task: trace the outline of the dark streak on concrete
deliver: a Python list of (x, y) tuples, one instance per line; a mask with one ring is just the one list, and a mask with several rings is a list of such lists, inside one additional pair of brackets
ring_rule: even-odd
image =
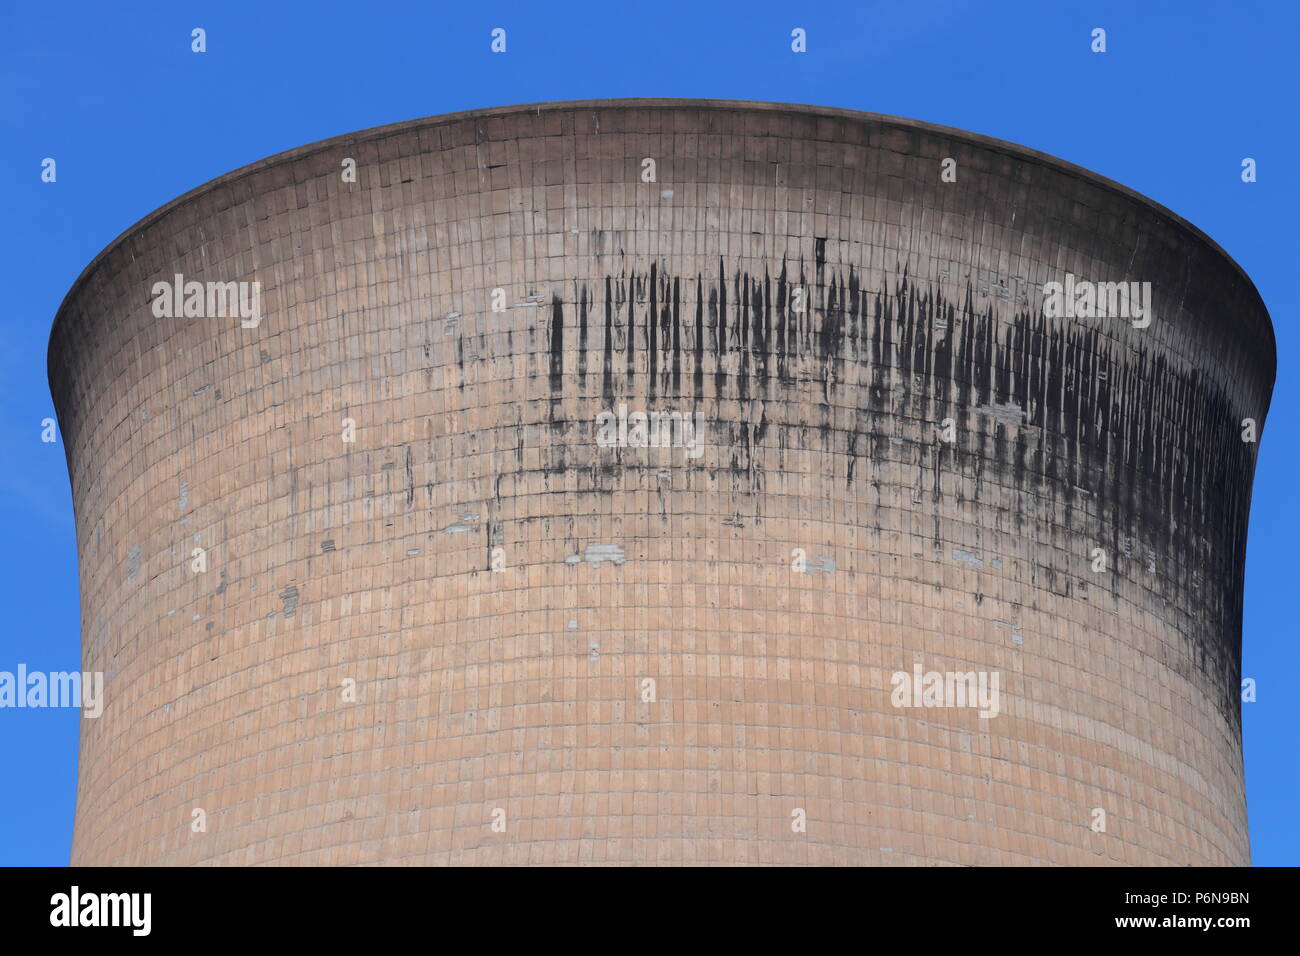
[[(748, 405), (760, 395), (810, 382), (821, 396), (816, 430), (822, 447), (846, 455), (845, 488), (853, 484), (863, 461), (890, 457), (891, 422), (900, 418), (937, 424), (949, 416), (956, 420), (959, 442), (913, 460), (938, 522), (942, 470), (973, 477), (976, 500), (988, 469), (1025, 492), (1014, 519), (1022, 527), (1039, 519), (1042, 500), (1078, 540), (1110, 541), (1113, 554), (1122, 535), (1136, 534), (1162, 557), (1163, 575), (1149, 584), (1174, 599), (1195, 576), (1237, 584), (1211, 596), (1213, 614), (1198, 634), (1228, 636), (1227, 642), (1202, 640), (1197, 656), (1211, 671), (1239, 670), (1240, 584), (1254, 446), (1241, 442), (1231, 424), (1258, 411), (1240, 407), (1202, 372), (1177, 368), (1139, 335), (1105, 336), (1081, 323), (1050, 319), (1022, 308), (1000, 321), (992, 304), (977, 310), (970, 284), (960, 302), (950, 301), (936, 288), (924, 289), (900, 267), (892, 290), (865, 288), (855, 267), (828, 267), (823, 240), (817, 240), (814, 288), (808, 289), (805, 313), (794, 314), (784, 261), (771, 296), (766, 273), (760, 279), (738, 270), (727, 280), (721, 259), (716, 280), (696, 276), (694, 314), (683, 323), (680, 279), (653, 263), (647, 274), (606, 275), (576, 291), (582, 310), (603, 292), (604, 332), (600, 342), (603, 398), (634, 394), (634, 353), (639, 332), (647, 353), (649, 400), (703, 399), (703, 378), (711, 364), (718, 397)], [(765, 409), (757, 422), (716, 423), (733, 472), (747, 476), (754, 492), (765, 482), (754, 451), (769, 432)], [(551, 387), (557, 398), (563, 391), (563, 310), (555, 298), (551, 326)], [(834, 409), (843, 404), (845, 381), (858, 382), (865, 403), (848, 429), (834, 427)], [(1047, 588), (1066, 594), (1071, 574), (1039, 568)], [(1226, 713), (1237, 713), (1226, 674), (1213, 685), (1228, 689), (1220, 703)], [(682, 363), (690, 356), (693, 396), (682, 395)], [(808, 447), (805, 436), (787, 443), (782, 435), (780, 447)], [(626, 357), (622, 377), (613, 368), (619, 351)], [(694, 342), (693, 353), (682, 350), (683, 338)], [(778, 433), (797, 426), (780, 421)]]

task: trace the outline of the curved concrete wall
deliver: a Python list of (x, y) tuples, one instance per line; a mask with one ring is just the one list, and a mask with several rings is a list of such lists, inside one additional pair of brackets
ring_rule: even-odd
[[(614, 101), (505, 108), (416, 121), (306, 146), (215, 180), (144, 219), (89, 265), (60, 310), (50, 341), (50, 377), (70, 460), (82, 579), (84, 668), (106, 673), (104, 716), (83, 722), (74, 864), (473, 863), (1247, 864), (1238, 699), (1243, 558), (1255, 450), (1240, 422), (1266, 414), (1276, 361), (1269, 317), (1248, 278), (1202, 233), (1138, 195), (1055, 159), (968, 133), (851, 111), (710, 101)], [(1150, 282), (1146, 315), (1056, 316), (1049, 282)], [(182, 281), (259, 283), (261, 324), (205, 299), (203, 316), (161, 316), (159, 288)], [(678, 414), (668, 447), (640, 447), (636, 413)], [(977, 707), (949, 680), (935, 697), (928, 674), (971, 674)]]

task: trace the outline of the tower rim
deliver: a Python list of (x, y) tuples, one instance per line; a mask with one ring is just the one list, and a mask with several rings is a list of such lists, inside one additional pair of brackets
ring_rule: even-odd
[(52, 359), (55, 337), (68, 307), (97, 268), (132, 235), (153, 225), (165, 216), (212, 191), (281, 164), (292, 162), (339, 146), (361, 144), (418, 129), (437, 126), (473, 118), (494, 118), (533, 112), (569, 112), (577, 110), (684, 109), (703, 111), (768, 113), (856, 121), (944, 137), (978, 146), (1070, 175), (1090, 185), (1127, 198), (1182, 231), (1227, 262), (1255, 296), (1270, 346), (1269, 364), (1275, 379), (1277, 362), (1276, 335), (1270, 313), (1253, 280), (1236, 259), (1202, 229), (1169, 208), (1133, 188), (1054, 155), (999, 138), (922, 120), (848, 108), (768, 101), (705, 98), (631, 97), (623, 98), (559, 100), (482, 107), (409, 119), (336, 135), (278, 152), (241, 166), (198, 185), (144, 215), (104, 246), (74, 279), (55, 312), (47, 341), (47, 367)]

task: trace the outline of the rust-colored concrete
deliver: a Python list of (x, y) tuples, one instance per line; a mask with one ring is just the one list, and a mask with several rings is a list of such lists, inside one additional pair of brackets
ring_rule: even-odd
[[(1237, 701), (1244, 543), (1256, 444), (1242, 441), (1242, 419), (1264, 420), (1275, 369), (1271, 323), (1250, 281), (1206, 236), (1143, 197), (1047, 156), (966, 133), (866, 113), (733, 102), (653, 100), (547, 104), (437, 117), (337, 138), (265, 160), (192, 191), (134, 226), (87, 267), (60, 310), (50, 342), (50, 377), (68, 452), (78, 527), (85, 669), (106, 672), (106, 712), (83, 723), (74, 864), (473, 863), (1245, 864), (1249, 861)], [(1089, 281), (1151, 281), (1152, 322), (1046, 317), (1042, 286), (1069, 273)], [(152, 287), (178, 273), (188, 280), (261, 282), (263, 322), (154, 316)], [(893, 706), (891, 676), (914, 668), (999, 675), (1001, 711)], [(701, 415), (705, 440), (695, 448), (602, 447), (596, 416), (619, 407)]]

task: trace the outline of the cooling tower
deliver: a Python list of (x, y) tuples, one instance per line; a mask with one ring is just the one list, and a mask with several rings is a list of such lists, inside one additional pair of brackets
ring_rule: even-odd
[(487, 109), (382, 127), (285, 152), (214, 180), (152, 213), (104, 250), (77, 280), (54, 321), (48, 365), (71, 474), (80, 560), (84, 669), (105, 674), (103, 716), (82, 721), (73, 864), (819, 864), (930, 865), (1248, 864), (1239, 695), (1244, 552), (1254, 463), (1276, 368), (1267, 309), (1244, 272), (1198, 229), (1134, 192), (1033, 150), (929, 124), (843, 110), (723, 101), (624, 100)]

